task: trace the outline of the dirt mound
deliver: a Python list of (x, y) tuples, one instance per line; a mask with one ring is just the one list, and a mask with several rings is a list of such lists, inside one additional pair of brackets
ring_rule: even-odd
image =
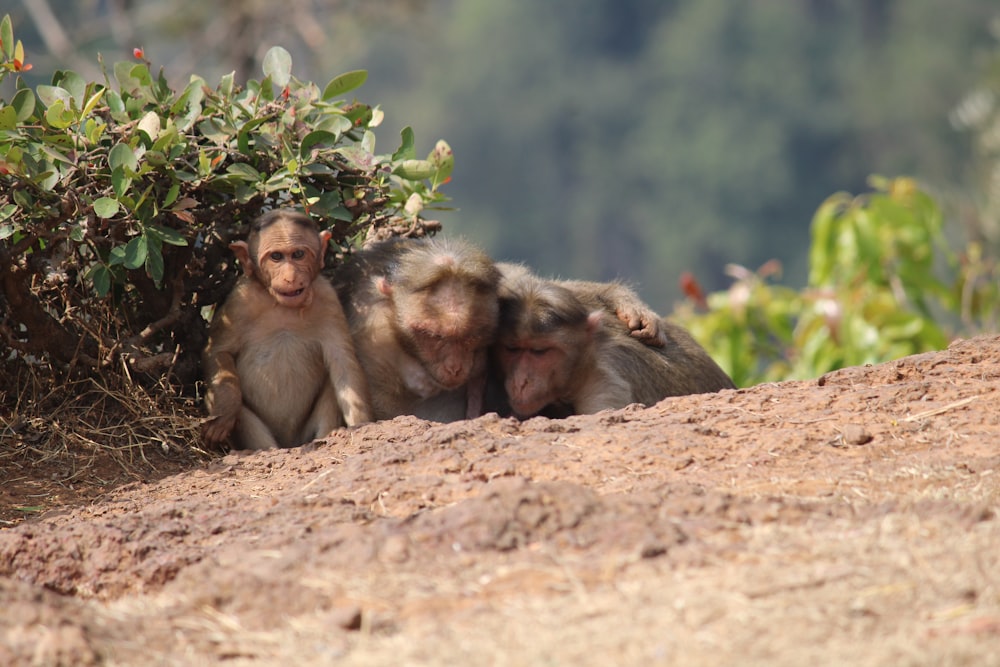
[(124, 484), (87, 506), (67, 506), (0, 532), (0, 665), (194, 664), (270, 665), (357, 664), (708, 664), (1000, 665), (1000, 413), (993, 409), (1000, 385), (1000, 337), (982, 337), (879, 366), (844, 369), (813, 381), (779, 383), (562, 420), (515, 421), (492, 416), (443, 426), (405, 417), (334, 434), (322, 442), (291, 450), (233, 454), (155, 482)]

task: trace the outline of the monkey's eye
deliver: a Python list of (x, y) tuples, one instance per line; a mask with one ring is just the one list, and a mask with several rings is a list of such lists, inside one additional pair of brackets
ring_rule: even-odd
[(293, 251), (292, 256), (291, 254), (292, 259), (297, 259), (295, 260), (302, 259), (305, 255), (305, 251), (300, 249)]
[(530, 353), (534, 356), (538, 357), (543, 356), (548, 352), (550, 348), (530, 348)]
[(284, 253), (277, 251), (275, 251), (270, 253), (269, 257), (272, 261), (277, 262), (281, 262), (284, 258)]

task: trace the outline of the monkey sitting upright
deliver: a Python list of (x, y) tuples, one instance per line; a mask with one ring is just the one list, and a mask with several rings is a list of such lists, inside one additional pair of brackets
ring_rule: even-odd
[(320, 232), (311, 217), (289, 210), (274, 210), (253, 222), (247, 241), (234, 242), (230, 246), (245, 272), (213, 318), (203, 358), (203, 369), (208, 387), (206, 401), (209, 417), (202, 427), (203, 438), (210, 443), (222, 443), (235, 431), (235, 446), (251, 449), (297, 446), (326, 435), (342, 425), (352, 426), (372, 420), (368, 383), (357, 359), (345, 316), (336, 292), (320, 272), (331, 232)]
[[(656, 324), (645, 307), (616, 284), (548, 281), (537, 277), (522, 267), (501, 266), (504, 270), (500, 288), (500, 318), (495, 356), (511, 409), (521, 419), (541, 413), (561, 415), (591, 413), (635, 403), (650, 405), (666, 397), (736, 388), (731, 380), (684, 329), (662, 318)], [(608, 311), (617, 311), (619, 318), (608, 317)], [(621, 301), (628, 307), (624, 310), (614, 302)]]

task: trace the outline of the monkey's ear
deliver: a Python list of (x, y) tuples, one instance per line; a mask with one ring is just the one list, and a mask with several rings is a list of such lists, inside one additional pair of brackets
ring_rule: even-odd
[(380, 276), (375, 279), (375, 285), (378, 291), (382, 294), (389, 297), (392, 293), (392, 287), (387, 278), (383, 276)]
[(230, 248), (240, 263), (246, 276), (253, 276), (253, 263), (250, 256), (249, 247), (247, 243), (243, 241), (237, 241), (230, 244)]
[(588, 334), (594, 334), (602, 324), (604, 316), (604, 311), (598, 310), (590, 313), (587, 318), (586, 330)]
[(329, 242), (332, 237), (332, 232), (329, 230), (324, 230), (319, 233), (320, 247), (318, 255), (319, 264), (322, 268), (324, 264), (325, 254), (329, 245)]

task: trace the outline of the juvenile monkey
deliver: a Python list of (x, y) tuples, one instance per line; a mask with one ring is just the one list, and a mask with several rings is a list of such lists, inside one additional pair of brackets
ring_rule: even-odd
[(325, 435), (342, 425), (352, 426), (372, 420), (368, 383), (356, 356), (345, 316), (336, 292), (319, 274), (331, 232), (321, 231), (310, 217), (290, 210), (274, 210), (253, 222), (247, 241), (234, 242), (230, 246), (245, 272), (212, 320), (202, 365), (208, 386), (206, 401), (209, 417), (202, 427), (203, 438), (210, 443), (224, 442), (235, 429), (234, 443), (240, 448), (259, 449), (296, 446)]
[(374, 418), (387, 419), (404, 414), (413, 414), (445, 422), (479, 415), (482, 410), (488, 347), (494, 340), (498, 315), (497, 291), (500, 274), (491, 259), (482, 251), (465, 242), (454, 240), (393, 238), (361, 250), (334, 273), (334, 284), (344, 305), (359, 359), (371, 387)]
[[(731, 380), (686, 331), (662, 318), (658, 320), (636, 299), (625, 298), (627, 308), (636, 308), (634, 317), (619, 315), (621, 322), (608, 316), (607, 311), (622, 311), (602, 299), (602, 293), (593, 289), (600, 284), (542, 280), (526, 270), (507, 271), (506, 267), (500, 289), (500, 321), (495, 355), (510, 406), (516, 416), (524, 418), (543, 412), (556, 415), (587, 414), (635, 403), (652, 404), (668, 396), (711, 392), (734, 387)], [(656, 331), (645, 336), (653, 345), (645, 344), (633, 335), (636, 331)]]

